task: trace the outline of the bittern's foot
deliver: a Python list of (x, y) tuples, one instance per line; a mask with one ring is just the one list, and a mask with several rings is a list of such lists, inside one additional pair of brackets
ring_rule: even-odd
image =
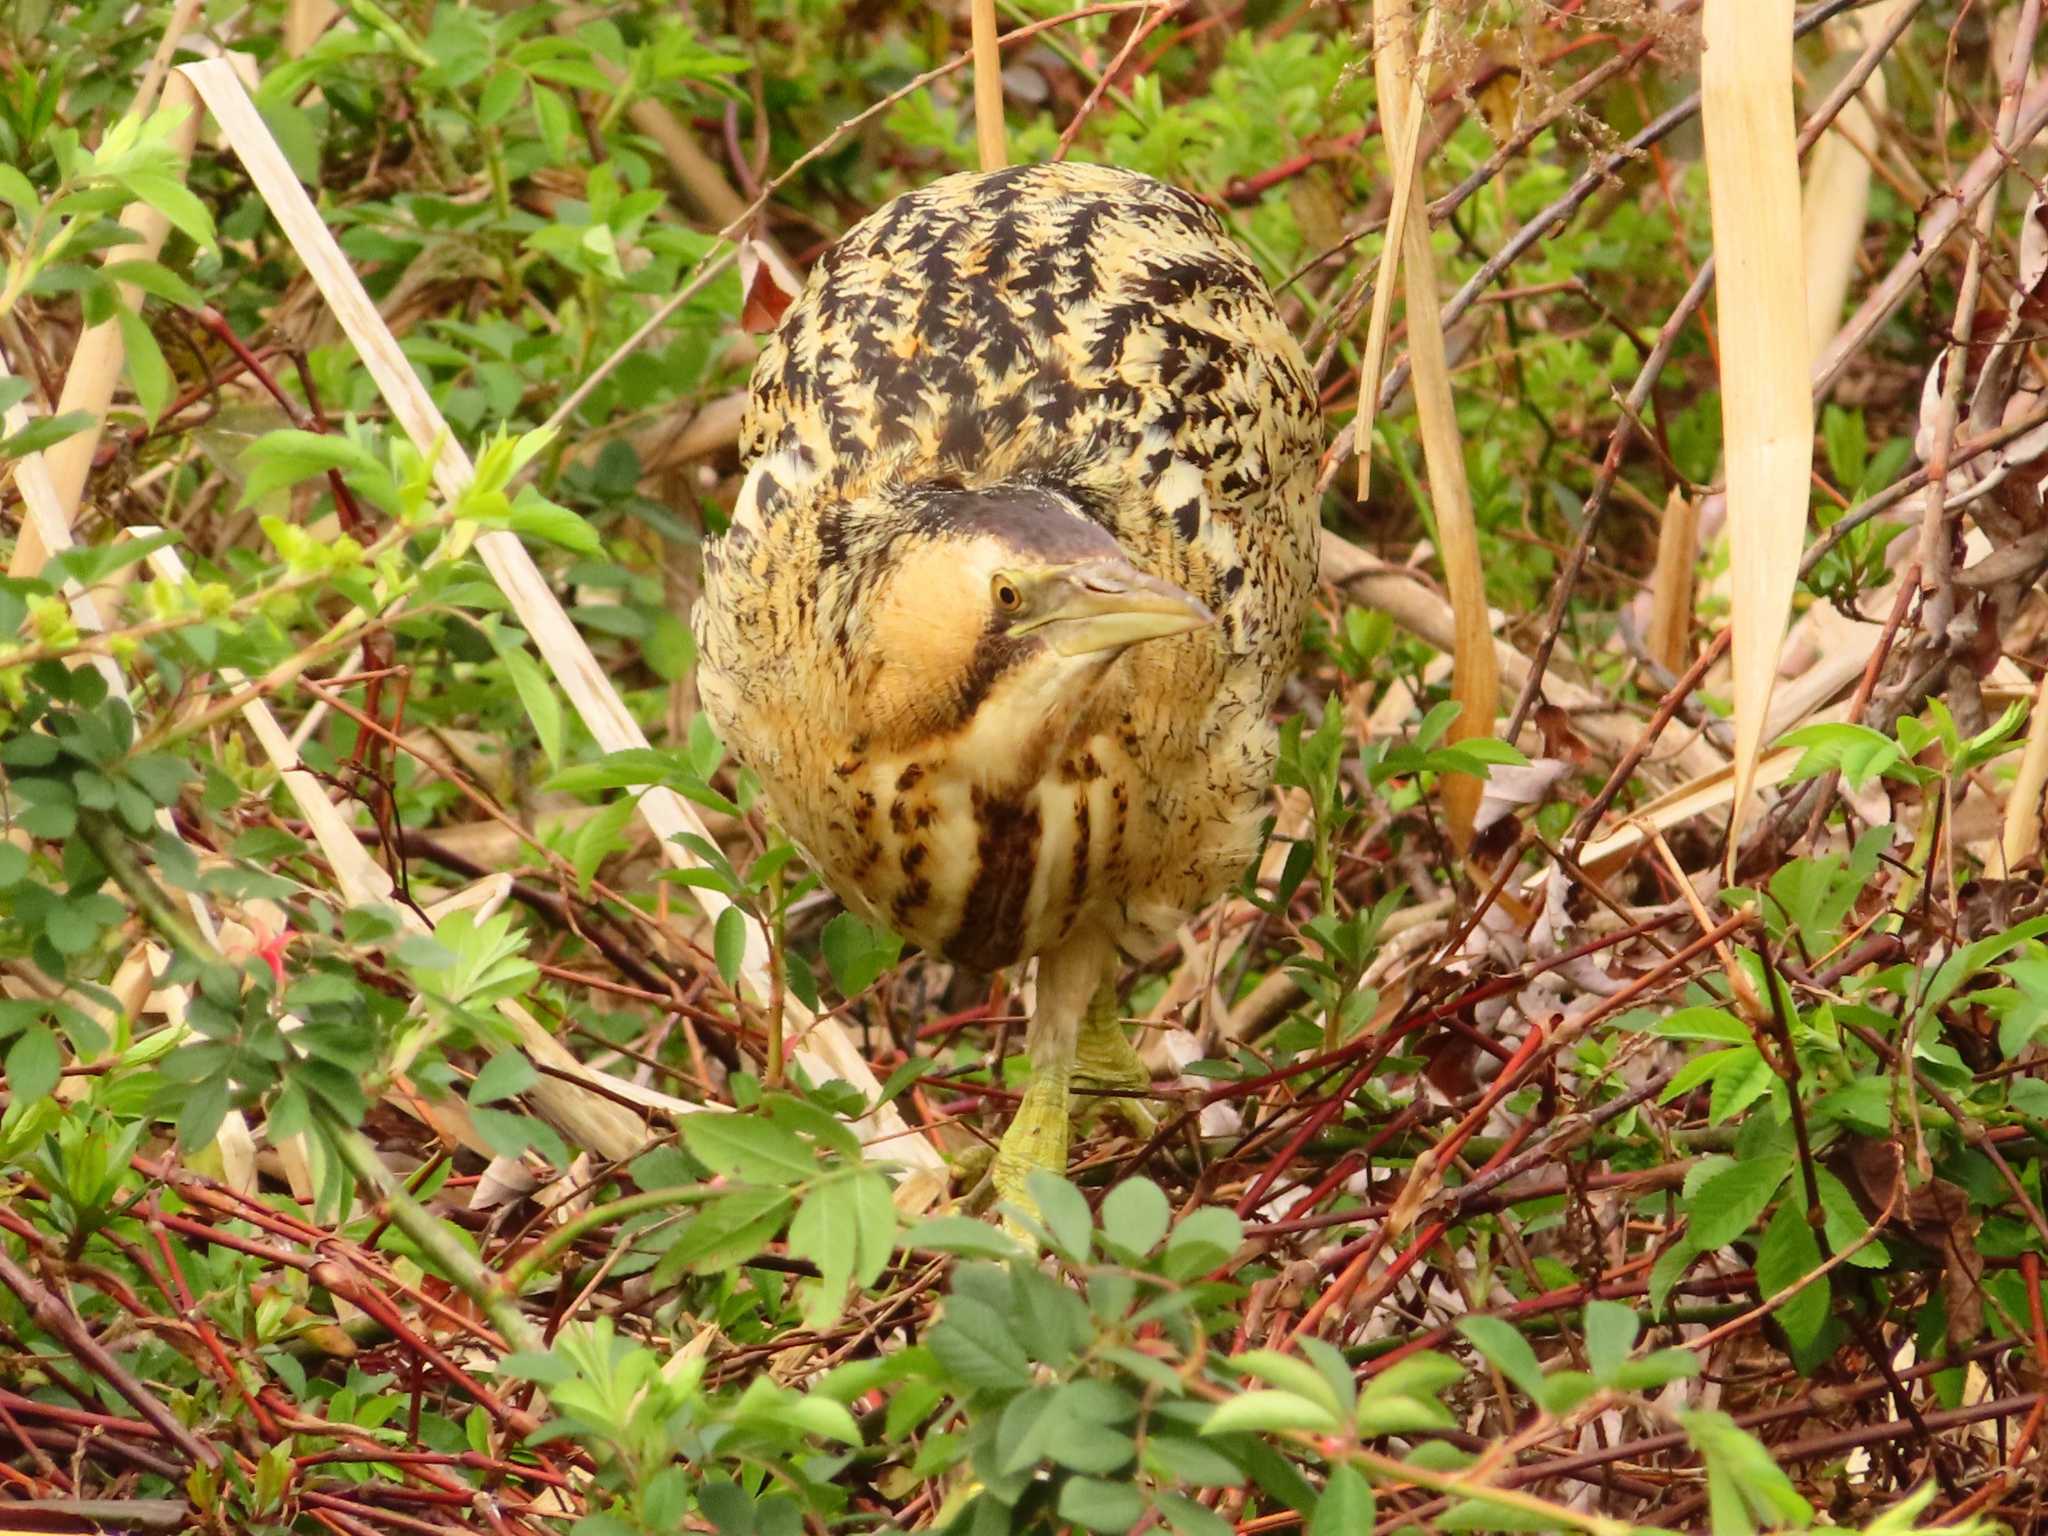
[[(1119, 1089), (1149, 1093), (1152, 1077), (1128, 1038), (1116, 1015), (1114, 993), (1104, 989), (1082, 1025), (1077, 1039), (1075, 1081), (1078, 1086), (1091, 1089)], [(1098, 1113), (1114, 1113), (1134, 1135), (1147, 1140), (1156, 1132), (1156, 1120), (1141, 1098), (1083, 1094), (1076, 1097), (1076, 1123), (1085, 1127)]]
[(1038, 1169), (1065, 1176), (1069, 1141), (1071, 1068), (1058, 1062), (1036, 1067), (1013, 1119), (998, 1148), (990, 1170), (997, 1198), (1035, 1215), (1038, 1209), (1028, 1190), (1029, 1174)]

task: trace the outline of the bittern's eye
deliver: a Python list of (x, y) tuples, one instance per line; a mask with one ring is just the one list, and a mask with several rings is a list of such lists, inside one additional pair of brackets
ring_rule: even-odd
[(999, 575), (992, 579), (992, 595), (994, 603), (1002, 612), (1014, 614), (1021, 609), (1023, 602), (1022, 594), (1016, 582), (1010, 577)]

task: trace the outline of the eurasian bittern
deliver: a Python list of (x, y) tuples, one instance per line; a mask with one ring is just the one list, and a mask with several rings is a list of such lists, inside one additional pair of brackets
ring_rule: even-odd
[(850, 908), (953, 961), (991, 972), (1038, 956), (1036, 1008), (1026, 1038), (1033, 1074), (994, 1164), (997, 1191), (1022, 1203), (1030, 1168), (1065, 1169), (1073, 1082), (1143, 1090), (1150, 1078), (1117, 1021), (1118, 949), (1149, 951), (1232, 880), (1253, 853), (1275, 736), (1268, 712), (1294, 657), (1317, 554), (1313, 482), (1322, 437), (1318, 395), (1262, 279), (1199, 200), (1149, 178), (1106, 167), (1065, 164), (954, 176), (889, 203), (830, 248), (757, 361), (742, 446), (751, 466), (726, 533), (708, 552), (697, 621), (702, 700), (739, 759), (758, 773), (771, 811)]

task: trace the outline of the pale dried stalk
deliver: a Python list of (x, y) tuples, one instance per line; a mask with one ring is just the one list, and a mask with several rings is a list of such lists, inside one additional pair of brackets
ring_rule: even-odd
[[(1410, 70), (1405, 111), (1400, 115), (1400, 133), (1386, 135), (1394, 179), (1359, 376), (1357, 417), (1352, 438), (1358, 459), (1358, 501), (1367, 501), (1370, 491), (1372, 432), (1377, 408), (1395, 284), (1409, 217), (1422, 212), (1415, 185), (1428, 98), (1421, 69)], [(1375, 36), (1382, 39), (1407, 26), (1411, 13), (1402, 0), (1375, 0)], [(1433, 8), (1426, 20), (1420, 56), (1430, 58), (1435, 46), (1439, 12)]]
[[(1414, 393), (1446, 582), (1456, 624), (1452, 696), (1463, 708), (1447, 735), (1452, 742), (1492, 734), (1498, 703), (1498, 680), (1478, 545), (1441, 326), (1435, 268), (1419, 184), (1411, 179), (1402, 253)], [(1404, 142), (1410, 84), (1417, 72), (1406, 19), (1389, 13), (1385, 22), (1376, 19), (1375, 67), (1383, 123), (1392, 143)], [(1448, 833), (1457, 850), (1468, 846), (1484, 785), (1475, 775), (1450, 774), (1441, 781)]]
[(2039, 847), (2042, 828), (2042, 793), (2048, 785), (2048, 676), (2044, 676), (2033, 703), (2028, 735), (2018, 771), (2006, 799), (2002, 833), (2003, 873), (2009, 876), (2029, 862)]
[[(1696, 816), (1708, 814), (1732, 803), (1735, 793), (1734, 769), (1731, 763), (1713, 773), (1678, 786), (1634, 809), (1611, 831), (1587, 843), (1579, 852), (1580, 867), (1596, 872), (1640, 849), (1653, 832), (1665, 831)], [(1784, 749), (1761, 756), (1753, 766), (1748, 783), (1752, 791), (1781, 783), (1805, 755), (1800, 749)], [(1553, 872), (1549, 866), (1528, 878), (1527, 887), (1539, 887)]]
[(283, 30), (283, 43), (287, 57), (296, 58), (308, 51), (340, 13), (339, 7), (331, 0), (288, 0)]
[(1689, 663), (1688, 650), (1693, 625), (1694, 587), (1700, 505), (1681, 488), (1674, 488), (1664, 508), (1651, 593), (1651, 616), (1645, 642), (1650, 655), (1670, 673), (1683, 673)]
[[(184, 66), (367, 367), (401, 427), (432, 464), (436, 485), (450, 501), (458, 499), (473, 477), (469, 461), (315, 210), (236, 76), (219, 60)], [(477, 536), (476, 549), (600, 747), (607, 752), (646, 747), (647, 740), (515, 534), (496, 529)], [(871, 1098), (880, 1087), (856, 1046), (834, 1019), (812, 1016), (791, 998), (784, 1009), (802, 1037), (792, 1054), (814, 1079), (841, 1078)], [(892, 1105), (882, 1105), (859, 1123), (866, 1140), (887, 1142), (886, 1155), (932, 1177), (919, 1188), (935, 1198), (945, 1174), (944, 1160), (925, 1138), (910, 1134)], [(676, 839), (686, 834), (708, 837), (694, 810), (674, 792), (658, 786), (640, 792), (636, 804), (669, 861), (679, 867), (696, 867), (697, 861)], [(769, 995), (769, 941), (758, 925), (743, 914), (748, 938), (741, 982), (759, 999)], [(731, 903), (718, 892), (695, 886), (691, 891), (713, 921)], [(620, 1080), (605, 1078), (606, 1089), (621, 1093)]]
[(1805, 349), (1786, 340), (1807, 335), (1801, 212), (1792, 87), (1792, 0), (1708, 0), (1704, 8), (1702, 111), (1716, 261), (1730, 544), (1735, 755), (1727, 858), (1732, 871), (1749, 802), (1803, 540), (1812, 454), (1813, 408)]
[(980, 165), (983, 172), (1005, 168), (1008, 162), (1004, 114), (1003, 86), (995, 0), (970, 0), (971, 40), (973, 58), (974, 104)]
[[(1873, 72), (1857, 95), (1846, 102), (1826, 133), (1816, 143), (1808, 158), (1803, 214), (1808, 281), (1807, 293), (1809, 356), (1817, 356), (1835, 334), (1855, 269), (1868, 212), (1868, 198), (1877, 136), (1875, 120), (1886, 108), (1887, 93), (1883, 73)], [(1837, 31), (1844, 50), (1859, 53), (1885, 34), (1901, 0), (1886, 3), (1849, 13), (1827, 30)]]

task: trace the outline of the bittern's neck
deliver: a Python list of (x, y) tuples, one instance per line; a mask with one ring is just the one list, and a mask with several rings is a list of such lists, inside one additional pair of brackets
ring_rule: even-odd
[(1013, 670), (998, 681), (953, 739), (950, 753), (966, 777), (995, 791), (1033, 784), (1046, 772), (1054, 757), (1098, 706), (1102, 686), (1114, 667), (1114, 656), (1066, 657), (1047, 655)]

